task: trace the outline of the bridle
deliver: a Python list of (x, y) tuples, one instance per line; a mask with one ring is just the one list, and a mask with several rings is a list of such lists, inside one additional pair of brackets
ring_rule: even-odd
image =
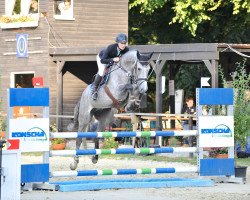
[[(138, 84), (139, 80), (140, 82), (138, 86), (144, 82), (142, 81), (147, 81), (148, 79), (148, 77), (142, 78), (138, 78), (138, 65), (137, 67), (138, 62), (143, 62), (136, 59), (135, 63), (133, 64), (131, 68), (133, 69), (132, 72), (129, 71), (121, 65), (121, 62), (115, 65), (118, 67), (110, 71), (107, 75), (108, 75), (114, 71), (120, 69), (126, 73), (126, 76), (128, 76), (130, 81), (129, 80), (129, 84)], [(109, 89), (107, 85), (106, 86), (105, 84), (104, 89), (106, 93), (112, 101), (114, 106), (118, 108), (119, 108), (122, 102), (121, 102), (114, 98), (114, 97)], [(133, 85), (130, 90), (129, 88), (128, 90), (129, 94), (132, 94), (133, 89)]]
[[(149, 65), (149, 62), (147, 61), (140, 61), (137, 59), (133, 65), (132, 67), (133, 69), (131, 74), (127, 69), (126, 69), (122, 66), (120, 62), (118, 64), (118, 68), (122, 69), (126, 74), (129, 78), (130, 76), (130, 83), (133, 84), (137, 84), (139, 80), (140, 81), (146, 81), (148, 80), (148, 77), (142, 78), (138, 78), (138, 65), (137, 67), (138, 62), (147, 62)], [(139, 83), (141, 84), (143, 82)]]

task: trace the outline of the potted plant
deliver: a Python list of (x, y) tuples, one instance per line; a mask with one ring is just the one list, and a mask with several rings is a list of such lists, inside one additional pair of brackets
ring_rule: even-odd
[(228, 158), (228, 148), (224, 147), (214, 147), (210, 149), (209, 153), (209, 157), (216, 158)]
[[(61, 150), (65, 149), (66, 145), (66, 140), (63, 138), (54, 138), (50, 140), (51, 142), (51, 149), (54, 150)], [(54, 123), (50, 125), (50, 132), (57, 132), (57, 128), (55, 123)]]
[[(236, 69), (235, 72), (231, 73), (230, 76), (231, 80), (228, 83), (225, 78), (224, 74), (221, 68), (219, 68), (219, 72), (223, 82), (225, 88), (226, 87), (230, 87), (234, 88), (234, 136), (235, 146), (236, 148), (236, 143), (242, 147), (244, 148), (246, 144), (247, 138), (248, 136), (249, 138), (250, 122), (250, 94), (249, 96), (250, 90), (250, 74), (248, 74), (245, 68), (246, 59), (245, 61), (244, 59), (242, 63), (237, 63)], [(246, 167), (244, 166), (239, 166), (235, 165), (235, 173), (236, 175), (238, 169), (242, 170), (243, 167), (246, 172)], [(236, 149), (235, 151), (235, 155), (238, 155), (236, 154)]]
[(55, 138), (51, 139), (51, 149), (54, 150), (64, 150), (66, 146), (66, 140), (62, 138)]

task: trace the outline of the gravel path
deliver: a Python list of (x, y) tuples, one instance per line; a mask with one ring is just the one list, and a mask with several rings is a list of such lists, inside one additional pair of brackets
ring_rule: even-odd
[[(213, 187), (201, 187), (179, 188), (163, 188), (157, 189), (153, 188), (143, 189), (127, 189), (111, 190), (89, 191), (69, 192), (47, 191), (40, 191), (36, 190), (32, 191), (24, 191), (21, 195), (21, 200), (118, 200), (133, 199), (140, 200), (155, 199), (164, 200), (168, 199), (177, 200), (197, 200), (201, 199), (214, 200), (238, 200), (250, 200), (250, 169), (248, 169), (247, 178), (247, 184), (223, 183), (218, 183)], [(100, 159), (98, 163), (94, 167), (89, 157), (81, 157), (78, 169), (84, 170), (85, 169), (116, 169), (123, 168), (168, 167), (187, 167), (192, 165), (184, 163), (167, 163), (152, 161), (125, 160), (105, 159)], [(110, 178), (135, 178), (139, 177), (148, 178), (156, 177), (161, 178), (179, 177), (192, 178), (197, 178), (198, 174), (188, 173), (183, 173), (184, 174), (136, 175), (126, 176), (84, 177), (52, 178), (51, 181), (66, 180), (88, 179), (103, 178), (105, 179)], [(51, 171), (69, 170), (69, 165), (73, 159), (72, 157), (50, 157)], [(37, 163), (41, 161), (41, 157), (31, 156), (22, 156), (22, 163)]]

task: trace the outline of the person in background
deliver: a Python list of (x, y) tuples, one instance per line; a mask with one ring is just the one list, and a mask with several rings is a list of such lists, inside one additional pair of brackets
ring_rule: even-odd
[(103, 77), (105, 68), (109, 65), (110, 66), (114, 64), (114, 63), (118, 63), (120, 61), (120, 57), (124, 54), (129, 51), (129, 48), (127, 46), (128, 38), (127, 40), (127, 35), (123, 33), (121, 33), (116, 36), (116, 43), (112, 44), (111, 44), (105, 49), (100, 52), (97, 56), (98, 73), (96, 74), (94, 82), (92, 83), (91, 90), (91, 96), (93, 100), (96, 100), (97, 98), (97, 93), (98, 87)]
[[(194, 99), (191, 97), (187, 97), (185, 101), (186, 105), (184, 105), (184, 107), (182, 109), (181, 113), (184, 114), (196, 114), (196, 108), (194, 104)], [(192, 146), (193, 142), (193, 137), (191, 136), (189, 137), (183, 137), (184, 141), (184, 145)], [(184, 120), (182, 126), (184, 131), (185, 130), (190, 130), (190, 128), (191, 128), (188, 120)], [(196, 128), (196, 121), (191, 121), (193, 122), (192, 126), (192, 130), (195, 130)]]
[(64, 16), (69, 16), (69, 17), (73, 16), (73, 9), (71, 5), (71, 0), (65, 0), (58, 5), (58, 9), (60, 10), (60, 14)]
[(38, 13), (38, 0), (31, 0), (30, 6), (30, 10), (29, 13)]

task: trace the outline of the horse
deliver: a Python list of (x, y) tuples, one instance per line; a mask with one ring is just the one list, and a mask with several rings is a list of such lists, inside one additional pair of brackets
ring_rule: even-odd
[[(108, 81), (103, 85), (99, 87), (98, 92), (98, 97), (95, 101), (91, 99), (91, 85), (88, 86), (83, 92), (80, 99), (76, 105), (74, 111), (74, 117), (73, 122), (68, 125), (68, 130), (72, 131), (78, 128), (78, 132), (87, 132), (89, 128), (89, 124), (95, 119), (97, 122), (97, 126), (96, 131), (104, 131), (105, 127), (107, 127), (113, 119), (114, 115), (118, 108), (124, 107), (126, 104), (125, 110), (129, 110), (133, 109), (138, 106), (138, 99), (140, 95), (146, 93), (148, 89), (147, 83), (148, 73), (150, 69), (149, 61), (153, 53), (149, 54), (141, 54), (135, 50), (130, 50), (122, 56), (120, 62), (113, 65), (108, 73)], [(77, 138), (76, 143), (76, 149), (79, 150), (82, 142), (85, 149), (87, 149), (86, 138)], [(71, 170), (75, 170), (79, 162), (79, 157), (75, 155), (74, 162), (70, 166)], [(95, 164), (98, 160), (98, 155), (94, 155), (92, 158), (92, 162)], [(98, 149), (99, 147), (99, 141), (96, 137), (95, 142), (95, 148)], [(133, 97), (133, 101), (128, 104), (130, 97)]]

